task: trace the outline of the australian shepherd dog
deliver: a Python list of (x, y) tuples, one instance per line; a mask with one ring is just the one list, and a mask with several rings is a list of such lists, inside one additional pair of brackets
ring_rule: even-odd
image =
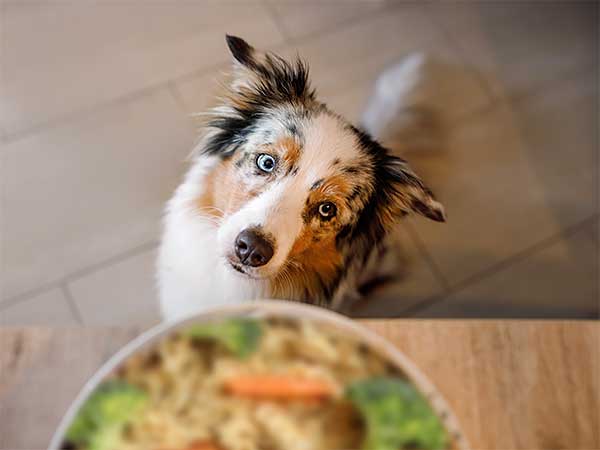
[(402, 216), (415, 212), (436, 221), (445, 221), (443, 207), (403, 159), (393, 155), (364, 131), (354, 126), (319, 101), (308, 79), (308, 67), (299, 59), (287, 61), (273, 54), (259, 52), (239, 37), (226, 36), (234, 61), (233, 74), (221, 103), (211, 111), (202, 136), (192, 155), (191, 167), (166, 208), (164, 233), (158, 261), (158, 279), (161, 307), (165, 319), (172, 319), (210, 306), (261, 298), (288, 299), (340, 309), (347, 298), (354, 296), (366, 272), (371, 273), (386, 238)]

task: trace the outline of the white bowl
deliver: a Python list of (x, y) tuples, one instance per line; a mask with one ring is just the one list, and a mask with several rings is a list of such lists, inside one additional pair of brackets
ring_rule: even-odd
[(259, 318), (276, 317), (309, 320), (331, 327), (359, 341), (363, 342), (407, 376), (407, 377), (425, 397), (442, 421), (452, 439), (452, 449), (461, 450), (471, 449), (454, 413), (435, 387), (413, 362), (393, 345), (377, 334), (351, 319), (337, 313), (318, 307), (296, 302), (277, 300), (258, 300), (241, 304), (211, 309), (175, 322), (160, 324), (137, 337), (125, 346), (106, 362), (91, 378), (84, 386), (63, 417), (52, 439), (48, 450), (60, 450), (67, 429), (81, 406), (102, 381), (126, 360), (134, 354), (153, 347), (158, 341), (176, 331), (198, 323), (219, 321), (236, 317), (250, 317)]

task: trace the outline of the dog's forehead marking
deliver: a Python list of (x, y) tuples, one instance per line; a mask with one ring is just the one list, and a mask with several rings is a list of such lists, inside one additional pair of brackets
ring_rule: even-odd
[(288, 137), (293, 137), (298, 135), (298, 127), (293, 132), (290, 128), (289, 118), (291, 114), (286, 108), (272, 110), (257, 120), (253, 126), (254, 130), (250, 135), (247, 142), (250, 147), (256, 147), (265, 144), (274, 144), (280, 139)]
[(303, 143), (299, 163), (300, 168), (311, 186), (324, 178), (333, 174), (337, 170), (339, 165), (351, 166), (361, 159), (361, 153), (357, 138), (338, 118), (327, 113), (323, 113), (313, 117), (303, 123), (302, 131)]
[[(271, 112), (256, 123), (255, 130), (250, 139), (250, 148), (268, 148), (270, 145), (284, 162), (287, 169), (284, 175), (298, 179), (294, 186), (311, 191), (316, 189), (330, 178), (334, 178), (341, 173), (351, 177), (359, 174), (364, 166), (368, 164), (368, 158), (362, 149), (359, 139), (347, 124), (338, 117), (326, 111), (322, 111), (312, 115), (304, 115), (296, 114), (287, 107)], [(293, 131), (289, 127), (293, 123)]]

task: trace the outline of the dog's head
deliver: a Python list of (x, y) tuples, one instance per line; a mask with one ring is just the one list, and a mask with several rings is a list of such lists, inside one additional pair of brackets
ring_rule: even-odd
[(378, 242), (401, 216), (414, 211), (436, 221), (444, 221), (443, 207), (402, 159), (393, 156), (383, 147), (318, 101), (308, 79), (308, 68), (299, 60), (288, 62), (275, 55), (260, 53), (240, 38), (228, 36), (227, 42), (234, 58), (234, 72), (225, 101), (215, 109), (201, 147), (202, 153), (218, 156), (220, 162), (209, 175), (207, 190), (199, 201), (204, 211), (212, 211), (218, 218), (218, 247), (227, 264), (245, 277), (267, 280), (284, 292), (286, 284), (301, 284), (306, 296), (327, 295), (341, 276), (347, 258), (361, 257)]

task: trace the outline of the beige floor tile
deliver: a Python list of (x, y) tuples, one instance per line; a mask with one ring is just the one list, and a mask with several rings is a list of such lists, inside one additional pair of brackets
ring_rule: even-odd
[(53, 289), (26, 299), (20, 300), (19, 302), (7, 305), (0, 304), (0, 325), (5, 326), (24, 326), (28, 325), (51, 326), (74, 325), (78, 323), (63, 293), (58, 289)]
[(71, 282), (68, 287), (86, 325), (123, 325), (140, 324), (147, 325), (156, 323), (160, 320), (155, 285), (155, 267), (156, 251), (153, 249), (134, 256)]
[(586, 67), (598, 66), (598, 7), (596, 2), (572, 2), (564, 1), (548, 2), (524, 1), (520, 2), (435, 2), (429, 7), (432, 15), (448, 33), (449, 38), (459, 46), (466, 60), (482, 70), (496, 95), (519, 95), (545, 83)]
[(82, 119), (51, 130), (43, 131), (7, 145), (0, 154), (2, 169), (2, 194), (0, 206), (3, 213), (3, 231), (0, 237), (2, 245), (0, 259), (4, 261), (2, 298), (7, 298), (61, 278), (73, 272), (113, 257), (157, 238), (162, 207), (176, 186), (185, 168), (184, 160), (192, 146), (194, 135), (183, 113), (167, 91), (157, 92), (112, 106)]
[(20, 132), (33, 126), (158, 83), (227, 61), (229, 57), (224, 40), (225, 32), (243, 36), (260, 46), (272, 46), (281, 42), (282, 38), (262, 2), (250, 2), (206, 0), (198, 2), (150, 2), (139, 0), (127, 2), (16, 2), (6, 3), (2, 20), (3, 37), (2, 50), (3, 90), (0, 112), (0, 119), (8, 135)]
[(286, 36), (295, 40), (304, 37), (308, 37), (314, 34), (334, 28), (345, 22), (361, 18), (367, 15), (377, 13), (398, 5), (398, 2), (387, 0), (369, 0), (357, 1), (353, 0), (309, 2), (278, 0), (267, 0), (281, 26)]
[(433, 43), (439, 42), (441, 36), (423, 10), (417, 6), (392, 9), (388, 14), (378, 16), (343, 27), (331, 33), (301, 43), (285, 50), (284, 55), (290, 57), (299, 53), (310, 65), (313, 81), (318, 90), (324, 93), (340, 92), (376, 77), (386, 65), (396, 62), (400, 57), (412, 52), (431, 48)]
[[(414, 51), (426, 51), (430, 56), (427, 65), (432, 76), (422, 85), (423, 98), (418, 106), (434, 112), (439, 120), (440, 130), (450, 127), (457, 121), (469, 114), (482, 109), (491, 103), (491, 99), (480, 82), (475, 71), (461, 64), (450, 48), (439, 42), (434, 42), (419, 48), (415, 47)], [(360, 123), (362, 115), (373, 93), (377, 74), (371, 79), (360, 82), (356, 85), (340, 91), (335, 88), (328, 89), (323, 91), (322, 99), (335, 111), (343, 115), (356, 123)], [(396, 60), (402, 63), (404, 56), (400, 56)], [(384, 144), (394, 145), (393, 140)]]
[(443, 287), (432, 271), (429, 265), (405, 226), (401, 225), (398, 229), (396, 245), (391, 254), (393, 258), (398, 261), (399, 269), (397, 277), (393, 282), (386, 284), (370, 293), (356, 303), (351, 311), (352, 315), (358, 317), (395, 317), (402, 316), (403, 312), (409, 309), (422, 301), (441, 294)]
[(507, 267), (482, 279), (423, 310), (417, 312), (418, 317), (565, 317), (598, 318), (600, 311), (598, 300), (598, 280), (599, 272), (597, 247), (590, 245), (589, 240), (584, 231), (580, 231), (513, 263)]
[(458, 54), (446, 41), (422, 10), (416, 6), (396, 9), (383, 16), (378, 16), (299, 46), (297, 52), (310, 63), (315, 86), (324, 100), (358, 122), (378, 76), (388, 67), (402, 61), (406, 56), (418, 53), (426, 54), (431, 66), (444, 73), (445, 77), (438, 77), (429, 85), (438, 95), (436, 105), (445, 120), (452, 120), (471, 111), (478, 109), (489, 102), (489, 98), (472, 68), (464, 66)]
[(321, 95), (321, 100), (326, 103), (329, 108), (349, 120), (355, 124), (360, 124), (361, 118), (370, 96), (373, 84), (370, 79), (368, 82), (363, 82), (356, 86), (343, 91), (329, 94), (325, 92)]
[(527, 158), (527, 144), (524, 140), (511, 107), (500, 105), (491, 111), (465, 122), (451, 134), (447, 148), (439, 152), (408, 154), (408, 159), (416, 170), (427, 182), (445, 206), (448, 217), (447, 223), (442, 225), (419, 218), (410, 219), (414, 228), (421, 237), (450, 284), (454, 284), (469, 277), (547, 237), (559, 233), (561, 226), (547, 200), (553, 193), (547, 191), (542, 181), (537, 177), (535, 164)]
[[(225, 65), (218, 69), (207, 73), (177, 81), (174, 86), (177, 97), (181, 102), (183, 107), (191, 119), (192, 123), (199, 125), (205, 117), (201, 115), (217, 104), (217, 97), (222, 94), (223, 90), (222, 85), (227, 78), (227, 72), (229, 69), (229, 65)], [(200, 115), (195, 117), (192, 115), (200, 113)]]
[(528, 96), (514, 103), (515, 119), (525, 143), (524, 155), (534, 169), (536, 177), (546, 193), (545, 202), (561, 225), (568, 226), (577, 223), (598, 211), (598, 128), (600, 123), (598, 113), (598, 80), (595, 71), (586, 71), (567, 80), (555, 83), (536, 95)]

